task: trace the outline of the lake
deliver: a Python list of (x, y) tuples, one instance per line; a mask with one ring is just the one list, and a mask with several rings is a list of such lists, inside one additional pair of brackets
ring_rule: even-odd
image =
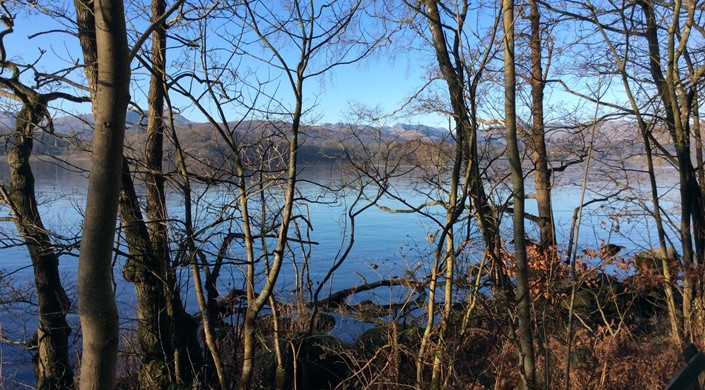
[[(356, 218), (355, 244), (347, 259), (336, 272), (323, 294), (363, 283), (403, 275), (411, 269), (422, 275), (429, 273), (433, 247), (428, 238), (434, 236), (435, 228), (428, 218), (415, 213), (391, 213), (377, 207), (371, 207)], [(301, 174), (300, 192), (305, 197), (316, 201), (302, 204), (298, 211), (307, 213), (312, 228), (307, 239), (318, 244), (310, 246), (310, 277), (314, 286), (321, 280), (333, 264), (349, 234), (349, 225), (343, 217), (355, 198), (355, 190), (336, 196), (312, 183), (321, 183), (332, 188), (340, 183), (342, 175), (340, 166), (330, 164), (304, 167)], [(655, 229), (638, 203), (624, 201), (626, 196), (648, 188), (643, 177), (635, 176), (621, 195), (623, 199), (594, 203), (585, 209), (580, 231), (579, 248), (596, 248), (607, 242), (625, 246), (623, 257), (657, 245)], [(56, 234), (55, 240), (75, 243), (79, 241), (87, 178), (77, 169), (69, 170), (50, 161), (35, 161), (33, 165), (42, 216), (46, 227)], [(4, 218), (0, 224), (0, 269), (3, 273), (0, 282), (0, 292), (6, 299), (13, 289), (32, 290), (32, 271), (26, 250), (18, 241), (15, 226)], [(559, 242), (566, 248), (574, 210), (580, 203), (581, 171), (565, 172), (559, 179), (553, 193), (554, 209)], [(0, 336), (12, 340), (28, 340), (35, 330), (36, 322), (31, 315), (32, 305), (0, 301)], [(233, 203), (234, 197), (225, 186), (206, 187), (196, 186), (199, 202), (194, 204), (195, 222), (205, 227)], [(1, 377), (12, 378), (31, 385), (33, 381), (30, 353), (19, 347), (0, 342)], [(122, 259), (118, 258), (115, 271), (116, 295), (124, 329), (134, 329), (135, 290), (122, 279), (121, 268)], [(428, 188), (415, 186), (420, 177), (410, 175), (393, 180), (392, 185), (397, 196), (414, 205), (426, 202)], [(296, 263), (291, 258), (287, 261), (278, 280), (277, 297), (283, 300), (291, 299), (303, 264), (298, 256)], [(586, 199), (597, 199), (624, 187), (599, 174), (592, 174)], [(74, 297), (78, 257), (76, 252), (61, 256), (60, 268), (69, 294)], [(244, 289), (243, 274), (240, 266), (230, 266), (224, 271), (219, 286), (224, 295), (231, 288)], [(663, 173), (660, 185), (666, 208), (673, 207), (677, 194), (673, 175)], [(183, 200), (178, 192), (171, 190), (168, 195), (167, 204), (172, 219), (177, 220), (183, 215)], [(187, 309), (192, 312), (198, 311), (192, 293), (189, 269), (180, 274)], [(198, 243), (208, 252), (217, 253), (220, 226), (203, 231), (213, 236)], [(393, 289), (380, 289), (368, 294), (364, 299), (388, 300), (399, 293)], [(338, 335), (359, 334), (360, 330), (351, 331), (349, 327), (366, 325), (350, 322), (336, 327)], [(390, 209), (403, 208), (400, 201), (382, 197), (380, 205)], [(494, 195), (495, 202), (505, 199), (509, 192), (500, 185)], [(6, 161), (0, 163), (0, 178), (6, 183), (9, 175)], [(537, 237), (537, 229), (527, 222), (527, 230), (532, 237)], [(536, 208), (533, 201), (527, 199), (527, 212), (534, 213)], [(75, 327), (79, 320), (75, 312), (68, 318)], [(441, 215), (442, 210), (438, 207), (429, 209), (431, 215)], [(0, 216), (9, 217), (7, 206), (0, 207)], [(233, 245), (232, 256), (237, 257), (241, 247)], [(511, 217), (505, 217), (503, 226), (508, 230)], [(235, 220), (229, 226), (237, 232), (239, 222)], [(87, 162), (78, 161), (77, 166), (86, 169)], [(365, 192), (369, 196), (374, 196), (374, 187)], [(481, 242), (473, 230), (474, 242)]]

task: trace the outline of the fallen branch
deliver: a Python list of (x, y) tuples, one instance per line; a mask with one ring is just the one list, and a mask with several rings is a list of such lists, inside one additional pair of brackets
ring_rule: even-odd
[(422, 283), (410, 278), (393, 278), (362, 284), (362, 285), (338, 291), (332, 294), (327, 298), (316, 302), (312, 302), (307, 305), (310, 307), (316, 305), (328, 308), (337, 308), (341, 306), (347, 298), (355, 294), (371, 290), (379, 287), (400, 286), (400, 285), (414, 287), (422, 285)]
[[(306, 306), (310, 308), (316, 306), (320, 308), (335, 309), (345, 306), (345, 300), (350, 297), (356, 294), (372, 290), (380, 287), (401, 286), (409, 286), (417, 289), (425, 285), (424, 284), (412, 278), (396, 278), (381, 280), (364, 284), (335, 292), (328, 297), (317, 302), (309, 302)], [(238, 300), (244, 300), (246, 296), (246, 291), (239, 289), (232, 289), (223, 298), (218, 301), (217, 308), (217, 312), (220, 318), (222, 318), (239, 313), (244, 313), (246, 309), (243, 305), (238, 305)], [(277, 306), (284, 307), (294, 305), (294, 303), (283, 303), (275, 300)]]

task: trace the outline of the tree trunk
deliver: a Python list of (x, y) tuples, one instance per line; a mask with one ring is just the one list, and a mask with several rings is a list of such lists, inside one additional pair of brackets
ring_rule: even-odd
[(169, 265), (169, 258), (164, 259), (155, 251), (144, 220), (127, 161), (123, 160), (122, 178), (119, 207), (120, 220), (127, 246), (130, 254), (123, 269), (125, 279), (135, 284), (137, 300), (138, 338), (143, 356), (139, 374), (141, 386), (149, 388), (161, 388), (166, 384), (175, 382), (184, 385), (191, 384), (202, 366), (202, 352), (198, 339), (198, 323), (185, 311), (173, 271)]
[[(688, 118), (691, 111), (690, 102), (684, 101), (679, 102), (676, 89), (684, 87), (678, 79), (677, 55), (683, 54), (677, 52), (675, 46), (676, 23), (682, 15), (674, 14), (673, 24), (669, 27), (666, 39), (667, 57), (667, 65), (665, 76), (662, 69), (658, 28), (655, 11), (650, 3), (642, 0), (640, 3), (647, 25), (645, 36), (648, 42), (649, 56), (649, 68), (665, 110), (666, 124), (674, 143), (679, 171), (679, 184), (681, 215), (680, 219), (680, 236), (682, 248), (683, 280), (683, 320), (684, 334), (687, 340), (692, 341), (692, 317), (694, 310), (694, 292), (695, 288), (694, 267), (696, 256), (701, 262), (705, 248), (704, 238), (705, 218), (702, 206), (702, 196), (690, 155), (690, 139)], [(680, 10), (680, 1), (675, 9)], [(695, 252), (692, 248), (695, 241)]]
[[(477, 153), (474, 102), (475, 83), (467, 88), (461, 63), (464, 59), (459, 45), (454, 45), (452, 51), (448, 48), (437, 0), (424, 0), (425, 14), (431, 35), (431, 41), (438, 64), (447, 86), (455, 124), (456, 150), (445, 227), (434, 257), (433, 275), (431, 281), (428, 305), (428, 322), (422, 341), (417, 362), (417, 385), (422, 386), (424, 362), (427, 345), (431, 336), (431, 327), (434, 321), (436, 279), (441, 268), (445, 266), (445, 281), (443, 315), (438, 335), (440, 344), (444, 340), (451, 311), (452, 297), (452, 285), (454, 277), (454, 245), (453, 240), (454, 224), (465, 209), (466, 201), (470, 199), (473, 212), (485, 242), (486, 252), (493, 261), (497, 269), (501, 269), (496, 245), (498, 232), (491, 207), (485, 194), (479, 171)], [(434, 355), (430, 387), (439, 389), (442, 385), (441, 368), (442, 351), (438, 350)], [(458, 42), (462, 33), (467, 3), (463, 3), (458, 11), (454, 42)], [(470, 90), (470, 110), (465, 99), (466, 88)], [(484, 62), (479, 65), (478, 78), (482, 71)], [(443, 253), (443, 240), (447, 240), (444, 255)]]
[(113, 389), (115, 381), (119, 335), (118, 315), (113, 288), (112, 267), (112, 256), (120, 188), (126, 111), (129, 101), (130, 67), (123, 5), (122, 1), (97, 0), (94, 5), (97, 76), (93, 98), (93, 111), (95, 122), (92, 151), (91, 172), (89, 179), (79, 261), (77, 290), (83, 338), (83, 352), (81, 366), (80, 389)]
[[(186, 317), (182, 306), (176, 310), (172, 305), (181, 305), (180, 294), (171, 271), (165, 199), (164, 178), (162, 174), (164, 123), (166, 41), (166, 25), (163, 21), (156, 25), (152, 34), (150, 88), (149, 86), (147, 137), (145, 149), (146, 219), (145, 223), (127, 162), (123, 163), (123, 178), (120, 207), (121, 221), (131, 256), (128, 260), (123, 271), (126, 279), (134, 283), (137, 295), (138, 337), (143, 355), (140, 370), (140, 385), (147, 388), (161, 388), (172, 382), (188, 385), (192, 382), (194, 371), (199, 371), (201, 351), (198, 347), (195, 322)], [(161, 19), (167, 5), (164, 0), (153, 0), (151, 4), (151, 22)], [(179, 363), (179, 356), (188, 357)], [(173, 316), (181, 316), (179, 321)], [(186, 342), (177, 342), (177, 338)]]
[(143, 220), (127, 162), (123, 159), (122, 180), (119, 205), (120, 222), (129, 251), (129, 255), (123, 269), (123, 274), (126, 280), (134, 283), (137, 300), (138, 340), (142, 354), (142, 365), (139, 370), (139, 381), (142, 388), (162, 388), (176, 379), (169, 364), (173, 362), (174, 347), (171, 338), (171, 319), (168, 314), (166, 298), (164, 292), (166, 288), (164, 281), (166, 274), (162, 266), (162, 261), (153, 249)]
[(543, 103), (545, 82), (543, 78), (542, 59), (542, 43), (540, 33), (540, 13), (536, 0), (529, 0), (531, 32), (530, 37), (531, 63), (532, 128), (529, 145), (534, 167), (534, 179), (539, 220), (540, 240), (540, 248), (546, 250), (556, 245), (556, 241), (552, 207), (551, 188), (551, 174), (548, 164), (548, 157), (545, 140), (544, 113)]
[(74, 0), (74, 4), (76, 12), (76, 20), (78, 36), (84, 60), (84, 72), (87, 78), (87, 83), (91, 90), (91, 98), (95, 97), (97, 79), (98, 75), (96, 38), (96, 32), (94, 8), (94, 0)]
[(520, 348), (520, 368), (524, 387), (530, 389), (535, 388), (535, 374), (533, 340), (531, 324), (531, 310), (530, 289), (528, 279), (528, 264), (525, 238), (524, 215), (524, 181), (520, 155), (519, 155), (516, 124), (516, 82), (514, 40), (514, 9), (513, 0), (503, 0), (504, 33), (504, 67), (505, 89), (505, 115), (506, 137), (508, 161), (511, 169), (514, 205), (513, 219), (514, 245), (516, 268), (518, 333)]
[(201, 266), (203, 266), (206, 275), (207, 285), (216, 280), (210, 280), (212, 275), (205, 259), (197, 247), (195, 242), (193, 225), (192, 210), (191, 188), (188, 175), (181, 151), (179, 151), (179, 163), (182, 173), (184, 182), (181, 187), (184, 198), (184, 224), (190, 263), (194, 280), (194, 288), (201, 314), (201, 318), (205, 343), (211, 358), (210, 363), (213, 364), (221, 390), (227, 390), (227, 382), (225, 374), (222, 367), (220, 355), (218, 348), (214, 325), (210, 320), (215, 316), (209, 311), (209, 307), (204, 290), (204, 285), (201, 276)]
[(698, 105), (700, 101), (697, 94), (693, 98), (693, 134), (695, 142), (695, 151), (698, 181), (700, 186), (702, 197), (705, 197), (705, 160), (703, 157), (703, 146), (700, 120), (699, 109)]
[(44, 226), (37, 208), (33, 174), (29, 162), (33, 146), (33, 132), (44, 117), (46, 110), (45, 104), (38, 95), (27, 96), (34, 101), (25, 103), (17, 116), (11, 149), (8, 154), (8, 162), (10, 169), (11, 181), (8, 194), (4, 194), (15, 215), (14, 220), (19, 233), (27, 246), (33, 266), (39, 313), (39, 322), (37, 332), (38, 351), (35, 369), (38, 389), (61, 389), (73, 387), (73, 373), (69, 358), (69, 337), (71, 330), (66, 321), (66, 314), (70, 307), (70, 303), (61, 282), (58, 269), (59, 260)]
[[(148, 112), (147, 135), (145, 150), (145, 156), (147, 170), (145, 174), (146, 192), (146, 204), (147, 226), (154, 249), (158, 257), (164, 260), (166, 266), (169, 258), (168, 232), (166, 222), (168, 217), (165, 202), (165, 196), (164, 177), (162, 173), (163, 145), (165, 124), (164, 123), (166, 49), (166, 23), (162, 22), (154, 30), (152, 34), (151, 73), (148, 100)], [(166, 0), (152, 0), (152, 21), (158, 20), (165, 12)]]

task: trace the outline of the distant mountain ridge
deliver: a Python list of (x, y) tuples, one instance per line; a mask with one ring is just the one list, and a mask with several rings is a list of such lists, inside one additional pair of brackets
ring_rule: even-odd
[[(93, 113), (64, 116), (52, 118), (54, 130), (57, 134), (66, 135), (85, 134), (89, 135), (92, 134), (94, 122)], [(126, 131), (137, 131), (146, 126), (147, 118), (136, 111), (130, 110), (126, 116)], [(0, 133), (7, 133), (12, 130), (15, 124), (15, 117), (7, 113), (0, 114)], [(181, 115), (177, 114), (174, 117), (174, 121), (177, 126), (187, 126), (194, 123)]]
[(344, 130), (346, 131), (355, 130), (359, 133), (367, 133), (377, 132), (389, 138), (393, 138), (403, 141), (409, 141), (418, 140), (434, 142), (442, 141), (446, 141), (450, 135), (449, 130), (444, 128), (430, 126), (419, 124), (397, 123), (391, 126), (369, 127), (371, 126), (357, 126), (339, 122), (334, 124), (330, 123), (307, 127), (307, 131), (314, 129), (333, 131), (339, 131)]
[[(328, 137), (330, 132), (335, 132), (355, 130), (362, 133), (375, 131), (380, 133), (385, 137), (408, 141), (421, 140), (434, 142), (446, 140), (450, 134), (447, 129), (416, 124), (397, 123), (391, 126), (371, 127), (362, 127), (340, 122), (306, 126), (303, 131), (307, 136), (315, 138), (320, 137)], [(90, 113), (70, 116), (57, 117), (53, 119), (54, 132), (60, 135), (77, 135), (83, 137), (91, 137), (95, 118)], [(134, 110), (129, 110), (126, 116), (126, 129), (128, 133), (146, 131), (147, 117)], [(209, 122), (194, 122), (179, 114), (175, 114), (173, 120), (177, 128), (185, 128), (197, 131), (213, 127)], [(8, 133), (14, 127), (15, 121), (12, 115), (0, 115), (0, 133)], [(253, 120), (240, 122), (238, 129), (242, 131), (248, 131), (255, 127), (265, 126), (268, 122)], [(230, 122), (229, 125), (235, 127), (237, 122)]]
[[(82, 114), (74, 116), (68, 116), (58, 117), (53, 119), (54, 127), (55, 131), (60, 134), (92, 134), (94, 122), (93, 114)], [(147, 117), (136, 111), (130, 110), (126, 116), (126, 131), (139, 131), (146, 127), (147, 123)], [(193, 123), (177, 113), (174, 117), (174, 121), (177, 126), (187, 126)]]

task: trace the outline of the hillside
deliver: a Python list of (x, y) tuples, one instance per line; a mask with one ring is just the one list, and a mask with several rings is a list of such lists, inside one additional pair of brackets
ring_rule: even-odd
[[(447, 141), (450, 135), (447, 129), (433, 127), (417, 124), (398, 124), (382, 127), (356, 126), (342, 123), (327, 123), (304, 127), (300, 136), (301, 146), (299, 152), (302, 160), (311, 161), (334, 160), (344, 156), (340, 144), (356, 145), (363, 147), (393, 143), (431, 143)], [(93, 125), (93, 114), (83, 114), (53, 118), (53, 133), (48, 131), (35, 133), (35, 153), (57, 155), (80, 152), (85, 149), (92, 135)], [(194, 122), (180, 115), (175, 115), (174, 121), (179, 142), (188, 153), (201, 158), (217, 158), (227, 155), (227, 144), (223, 140), (215, 126), (209, 123)], [(284, 135), (290, 125), (282, 122), (260, 121), (243, 121), (241, 122), (230, 122), (224, 132), (230, 132), (246, 146), (260, 145), (268, 143), (280, 145), (286, 141)], [(144, 145), (146, 134), (146, 118), (136, 111), (127, 111), (126, 144), (129, 149), (139, 150)], [(14, 117), (6, 115), (0, 118), (0, 137), (6, 139), (5, 144), (9, 146), (11, 141), (9, 135), (14, 125)], [(171, 142), (166, 147), (167, 156), (174, 151)], [(6, 147), (0, 153), (6, 153)]]

